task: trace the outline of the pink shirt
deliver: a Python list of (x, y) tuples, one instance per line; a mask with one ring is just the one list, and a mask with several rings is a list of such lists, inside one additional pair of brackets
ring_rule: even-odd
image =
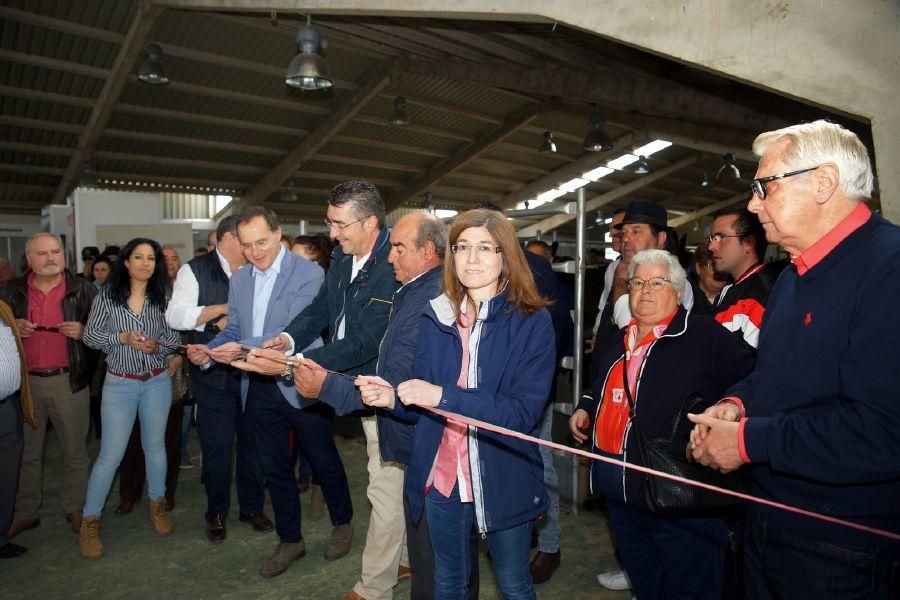
[[(431, 473), (425, 490), (432, 485), (445, 497), (451, 496), (454, 485), (458, 484), (460, 500), (465, 503), (473, 501), (470, 467), (468, 457), (468, 426), (447, 421)], [(462, 356), (460, 372), (457, 382), (457, 387), (468, 389), (468, 379), (470, 354), (468, 346), (473, 324), (467, 315), (463, 314), (460, 320), (467, 325), (457, 323), (462, 345)]]
[[(60, 368), (69, 366), (66, 337), (62, 333), (47, 331), (34, 331), (31, 336), (22, 340), (28, 369), (30, 371)], [(26, 318), (38, 326), (54, 328), (64, 320), (62, 304), (65, 293), (65, 275), (61, 276), (59, 284), (46, 294), (34, 286), (35, 273), (29, 273), (27, 280), (27, 302), (28, 310)]]

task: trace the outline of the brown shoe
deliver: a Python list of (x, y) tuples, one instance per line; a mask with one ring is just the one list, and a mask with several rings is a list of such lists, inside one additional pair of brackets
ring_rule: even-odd
[(540, 584), (549, 580), (560, 564), (560, 552), (548, 553), (538, 551), (530, 562), (530, 570), (534, 584)]
[(67, 520), (69, 524), (72, 529), (76, 534), (80, 534), (82, 519), (82, 512), (76, 511), (67, 514)]
[(397, 577), (397, 582), (404, 580), (412, 578), (412, 571), (410, 567), (402, 565), (399, 565)]
[(10, 540), (23, 531), (34, 529), (40, 525), (40, 518), (32, 518), (30, 519), (15, 519), (11, 524), (6, 537)]
[(100, 517), (87, 517), (82, 520), (81, 527), (79, 534), (79, 548), (81, 556), (86, 559), (93, 560), (100, 558), (103, 554), (103, 546), (99, 537), (101, 525), (101, 521)]
[(121, 501), (114, 514), (120, 515), (124, 515), (129, 514), (134, 510), (135, 505), (140, 503), (140, 499), (132, 501), (127, 501), (125, 500)]
[(239, 521), (249, 523), (256, 532), (269, 532), (274, 530), (274, 525), (270, 519), (262, 512), (252, 512), (254, 513), (240, 514), (239, 517)]
[(352, 589), (346, 593), (342, 596), (340, 600), (367, 600)]
[(277, 545), (273, 554), (263, 560), (259, 572), (260, 576), (267, 578), (275, 577), (281, 574), (289, 567), (291, 563), (305, 556), (306, 551), (305, 542), (302, 538), (298, 543), (285, 543), (281, 542)]
[(321, 486), (313, 484), (310, 489), (310, 503), (309, 518), (314, 521), (319, 520), (325, 516), (325, 504), (323, 492)]
[(150, 505), (149, 518), (153, 525), (156, 532), (161, 535), (168, 535), (173, 532), (174, 526), (165, 511), (165, 498), (162, 497), (156, 500), (151, 500)]
[(346, 555), (350, 550), (353, 534), (353, 527), (352, 523), (347, 523), (333, 528), (330, 539), (326, 544), (324, 555), (325, 559), (330, 560), (336, 560)]
[(227, 536), (227, 530), (224, 517), (216, 514), (207, 519), (206, 538), (212, 543), (220, 543), (224, 542)]

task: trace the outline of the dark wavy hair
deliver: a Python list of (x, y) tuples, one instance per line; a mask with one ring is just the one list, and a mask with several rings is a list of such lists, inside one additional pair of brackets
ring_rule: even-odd
[(155, 267), (154, 272), (147, 284), (147, 296), (151, 304), (165, 310), (167, 303), (167, 293), (169, 278), (167, 274), (160, 244), (154, 240), (146, 238), (135, 238), (128, 242), (121, 250), (116, 261), (112, 262), (112, 271), (108, 280), (106, 292), (114, 302), (126, 305), (130, 294), (130, 275), (125, 264), (138, 245), (146, 244), (152, 247), (155, 258)]

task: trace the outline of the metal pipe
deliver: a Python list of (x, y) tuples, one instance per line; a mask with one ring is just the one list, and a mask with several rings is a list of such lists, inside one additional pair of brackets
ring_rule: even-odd
[(576, 210), (576, 202), (569, 202), (562, 205), (551, 207), (528, 209), (513, 209), (505, 210), (504, 213), (508, 218), (521, 218), (558, 215), (574, 215)]
[[(572, 394), (572, 412), (576, 408), (580, 399), (582, 390), (582, 376), (584, 356), (582, 349), (582, 339), (584, 324), (584, 300), (586, 215), (585, 210), (585, 198), (584, 187), (577, 189), (576, 208), (575, 281), (575, 301), (574, 322), (575, 340)], [(578, 461), (577, 456), (573, 455), (573, 470), (572, 483), (573, 513), (578, 514)]]

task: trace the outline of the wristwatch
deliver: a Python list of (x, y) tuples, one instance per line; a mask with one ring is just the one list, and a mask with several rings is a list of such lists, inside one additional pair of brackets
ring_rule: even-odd
[(284, 380), (288, 381), (293, 381), (294, 377), (293, 372), (293, 365), (290, 361), (286, 362), (284, 371), (281, 375)]

